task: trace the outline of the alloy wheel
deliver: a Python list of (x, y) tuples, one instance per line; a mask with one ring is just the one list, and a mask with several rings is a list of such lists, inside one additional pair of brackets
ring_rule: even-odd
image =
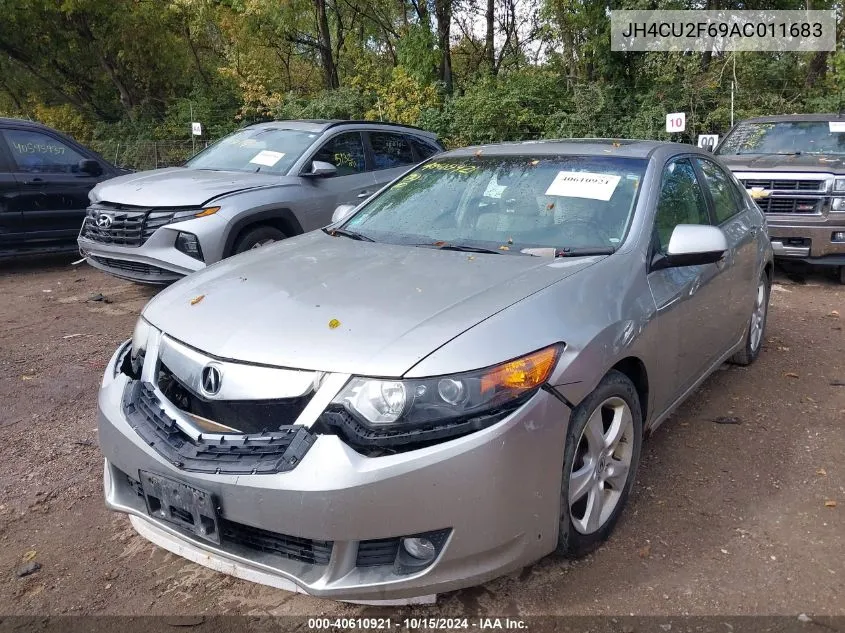
[(750, 326), (750, 346), (752, 352), (756, 352), (762, 340), (763, 330), (765, 324), (767, 305), (766, 299), (767, 291), (765, 280), (761, 280), (758, 286), (755, 302), (754, 310), (752, 314)]
[(623, 398), (611, 397), (600, 404), (589, 417), (578, 443), (570, 477), (568, 498), (571, 520), (576, 530), (583, 534), (592, 534), (599, 530), (609, 519), (619, 502), (629, 478), (634, 447), (634, 423), (630, 408)]

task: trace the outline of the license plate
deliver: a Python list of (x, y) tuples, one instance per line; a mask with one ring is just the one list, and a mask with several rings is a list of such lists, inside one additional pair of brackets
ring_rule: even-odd
[(167, 477), (144, 471), (139, 471), (141, 484), (149, 515), (154, 518), (168, 522), (199, 537), (220, 544), (220, 539), (217, 508), (213, 495), (208, 492)]

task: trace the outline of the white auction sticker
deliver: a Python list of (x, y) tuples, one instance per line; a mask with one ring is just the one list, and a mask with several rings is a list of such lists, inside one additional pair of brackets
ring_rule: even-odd
[(545, 195), (594, 199), (606, 201), (610, 200), (621, 178), (619, 175), (614, 175), (586, 172), (560, 171), (546, 190)]
[(250, 162), (251, 163), (267, 166), (273, 166), (286, 154), (269, 150), (262, 150), (251, 159)]
[(832, 133), (840, 133), (845, 132), (845, 121), (829, 121), (829, 131)]

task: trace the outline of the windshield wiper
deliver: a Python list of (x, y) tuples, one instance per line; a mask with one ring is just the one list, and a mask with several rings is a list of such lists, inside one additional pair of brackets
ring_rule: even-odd
[(500, 254), (500, 251), (468, 245), (435, 243), (419, 243), (410, 245), (416, 247), (434, 248), (440, 250), (468, 252), (491, 254)]
[(323, 232), (331, 236), (340, 236), (349, 238), (355, 240), (370, 242), (374, 242), (375, 240), (363, 234), (344, 229), (334, 229), (322, 228)]
[(554, 257), (577, 257), (586, 256), (607, 255), (611, 255), (617, 251), (614, 247), (577, 247), (573, 248), (565, 248), (557, 249)]

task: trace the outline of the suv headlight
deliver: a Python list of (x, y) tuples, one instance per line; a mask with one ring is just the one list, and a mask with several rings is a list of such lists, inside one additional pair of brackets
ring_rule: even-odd
[(836, 192), (845, 192), (845, 178), (835, 178), (834, 180), (833, 191)]
[(221, 207), (217, 206), (200, 209), (196, 209), (184, 210), (176, 212), (170, 222), (172, 223), (190, 219), (199, 218), (213, 215), (219, 211)]
[(134, 375), (140, 376), (146, 350), (148, 339), (153, 329), (150, 323), (146, 321), (143, 317), (139, 317), (137, 321), (133, 332), (129, 358), (131, 369)]
[(524, 402), (548, 381), (562, 350), (562, 345), (554, 345), (493, 367), (459, 374), (418, 379), (390, 380), (354, 377), (334, 399), (321, 419), (330, 426), (338, 427), (353, 445), (382, 447), (411, 444), (460, 435), (496, 422)]

